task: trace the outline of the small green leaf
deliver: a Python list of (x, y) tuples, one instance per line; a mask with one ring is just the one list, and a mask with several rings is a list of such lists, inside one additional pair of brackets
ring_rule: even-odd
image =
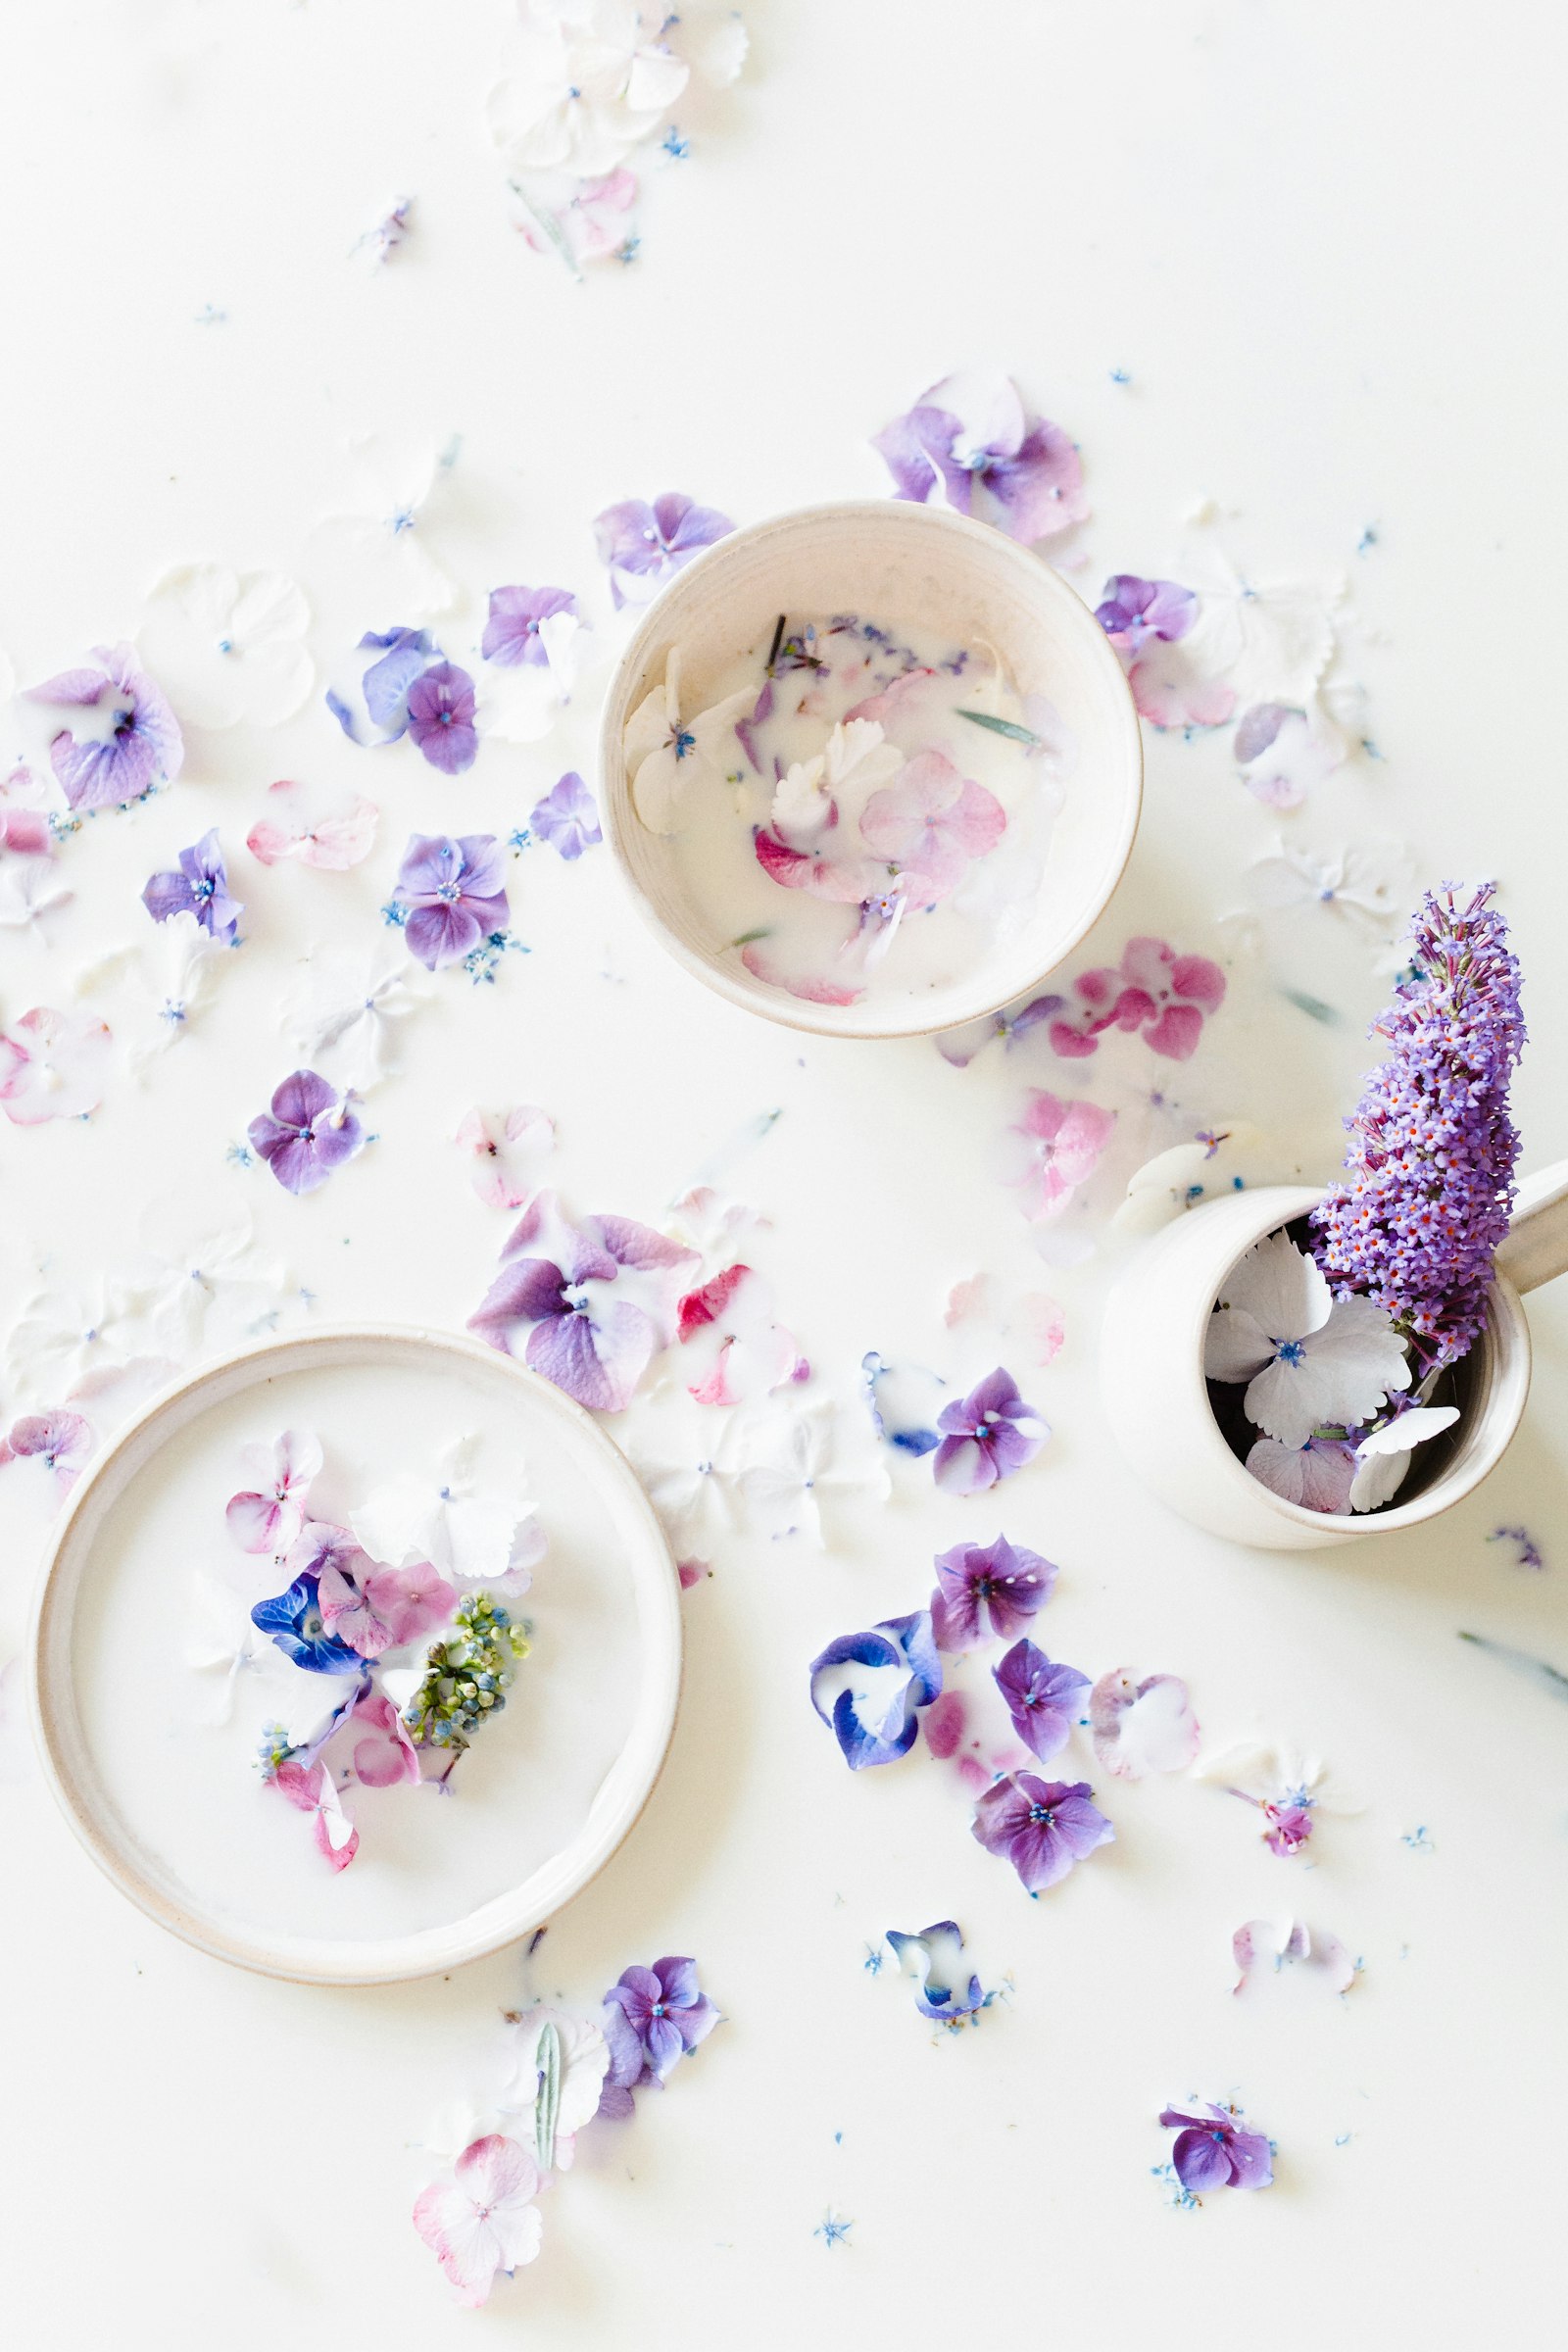
[(535, 2107), (535, 2132), (538, 2163), (542, 2171), (553, 2169), (560, 2105), (561, 2082), (561, 2039), (559, 2030), (553, 2021), (547, 2020), (540, 2029), (535, 2054), (538, 2084)]
[(1339, 1025), (1344, 1017), (1333, 1005), (1306, 992), (1284, 986), (1280, 991), (1284, 999), (1308, 1017), (1325, 1026)]
[(733, 948), (740, 948), (771, 936), (771, 926), (761, 926), (739, 935), (728, 944)]
[(1032, 748), (1042, 748), (1043, 740), (1039, 735), (1021, 724), (983, 712), (958, 710), (956, 714), (977, 725)]

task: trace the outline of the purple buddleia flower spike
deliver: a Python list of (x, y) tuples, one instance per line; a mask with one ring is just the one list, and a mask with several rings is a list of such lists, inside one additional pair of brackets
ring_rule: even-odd
[(1311, 1213), (1313, 1253), (1339, 1297), (1364, 1296), (1391, 1315), (1412, 1345), (1421, 1375), (1463, 1357), (1485, 1326), (1494, 1253), (1509, 1228), (1519, 1139), (1507, 1109), (1510, 1081), (1527, 1038), (1519, 1007), (1520, 976), (1503, 918), (1491, 905), (1494, 884), (1485, 884), (1461, 906), (1451, 885), (1428, 894), (1411, 926), (1411, 972), (1371, 1033), (1390, 1042), (1390, 1057), (1368, 1077), (1350, 1131), (1345, 1175)]

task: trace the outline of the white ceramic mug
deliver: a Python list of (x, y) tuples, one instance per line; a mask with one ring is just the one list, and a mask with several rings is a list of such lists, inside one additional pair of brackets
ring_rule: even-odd
[(1210, 1405), (1203, 1368), (1205, 1328), (1223, 1282), (1240, 1258), (1259, 1241), (1303, 1215), (1322, 1198), (1321, 1188), (1271, 1187), (1235, 1194), (1186, 1213), (1144, 1244), (1111, 1288), (1102, 1328), (1100, 1353), (1102, 1399), (1119, 1441), (1138, 1474), (1168, 1506), (1201, 1527), (1237, 1542), (1275, 1548), (1312, 1548), (1419, 1524), (1468, 1494), (1498, 1461), (1519, 1425), (1529, 1388), (1532, 1347), (1520, 1295), (1568, 1270), (1568, 1162), (1560, 1162), (1522, 1184), (1509, 1233), (1497, 1256), (1486, 1330), (1459, 1369), (1460, 1408), (1454, 1446), (1441, 1471), (1408, 1501), (1362, 1515), (1325, 1514), (1286, 1501), (1250, 1475), (1226, 1440)]
[[(925, 1035), (985, 1015), (1037, 988), (1078, 947), (1112, 896), (1133, 846), (1141, 805), (1143, 741), (1117, 654), (1080, 596), (1048, 563), (995, 529), (940, 509), (883, 499), (819, 506), (784, 514), (729, 535), (684, 566), (650, 606), (618, 661), (603, 711), (600, 767), (608, 838), (640, 913), (677, 961), (732, 1003), (798, 1029), (851, 1038)], [(671, 842), (641, 824), (632, 803), (622, 742), (628, 716), (663, 677), (669, 654), (679, 647), (683, 689), (699, 709), (749, 644), (767, 642), (780, 612), (804, 616), (851, 610), (956, 643), (985, 643), (995, 649), (1019, 694), (1045, 694), (1077, 739), (1077, 759), (1029, 916), (960, 984), (846, 1005), (803, 1002), (723, 959), (723, 947), (687, 901)]]

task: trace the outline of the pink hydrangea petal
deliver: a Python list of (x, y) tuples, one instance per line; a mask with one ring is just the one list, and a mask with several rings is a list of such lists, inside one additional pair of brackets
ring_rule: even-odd
[(299, 1514), (295, 1512), (291, 1528), (285, 1525), (286, 1507), (279, 1504), (274, 1497), (257, 1493), (240, 1493), (231, 1497), (225, 1509), (225, 1521), (230, 1534), (241, 1549), (251, 1553), (283, 1551), (299, 1532)]
[(1178, 996), (1200, 1005), (1205, 1012), (1212, 1012), (1223, 1003), (1228, 985), (1222, 968), (1209, 958), (1195, 955), (1183, 955), (1175, 957), (1171, 967), (1171, 984)]
[(1156, 1019), (1145, 1032), (1147, 1042), (1152, 1050), (1170, 1059), (1184, 1061), (1192, 1056), (1201, 1037), (1203, 1014), (1197, 1006), (1188, 1004), (1171, 1004), (1164, 1007)]
[(751, 975), (768, 985), (778, 987), (805, 1002), (843, 1006), (858, 1003), (865, 989), (808, 975), (785, 975), (755, 942), (742, 949), (741, 960)]

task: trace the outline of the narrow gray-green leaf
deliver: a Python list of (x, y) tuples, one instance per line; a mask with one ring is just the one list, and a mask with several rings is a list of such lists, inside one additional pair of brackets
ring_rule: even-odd
[(1546, 1661), (1533, 1654), (1470, 1632), (1460, 1631), (1458, 1639), (1484, 1650), (1536, 1681), (1557, 1698), (1568, 1700), (1568, 1675)]
[(1021, 724), (990, 714), (959, 709), (956, 714), (979, 726), (1030, 747), (1039, 748), (1043, 740), (1039, 735)]
[(561, 2039), (559, 2030), (553, 2021), (548, 2020), (541, 2026), (535, 2053), (538, 2087), (535, 2106), (535, 2132), (538, 2162), (541, 2170), (548, 2171), (554, 2167), (561, 2089)]

